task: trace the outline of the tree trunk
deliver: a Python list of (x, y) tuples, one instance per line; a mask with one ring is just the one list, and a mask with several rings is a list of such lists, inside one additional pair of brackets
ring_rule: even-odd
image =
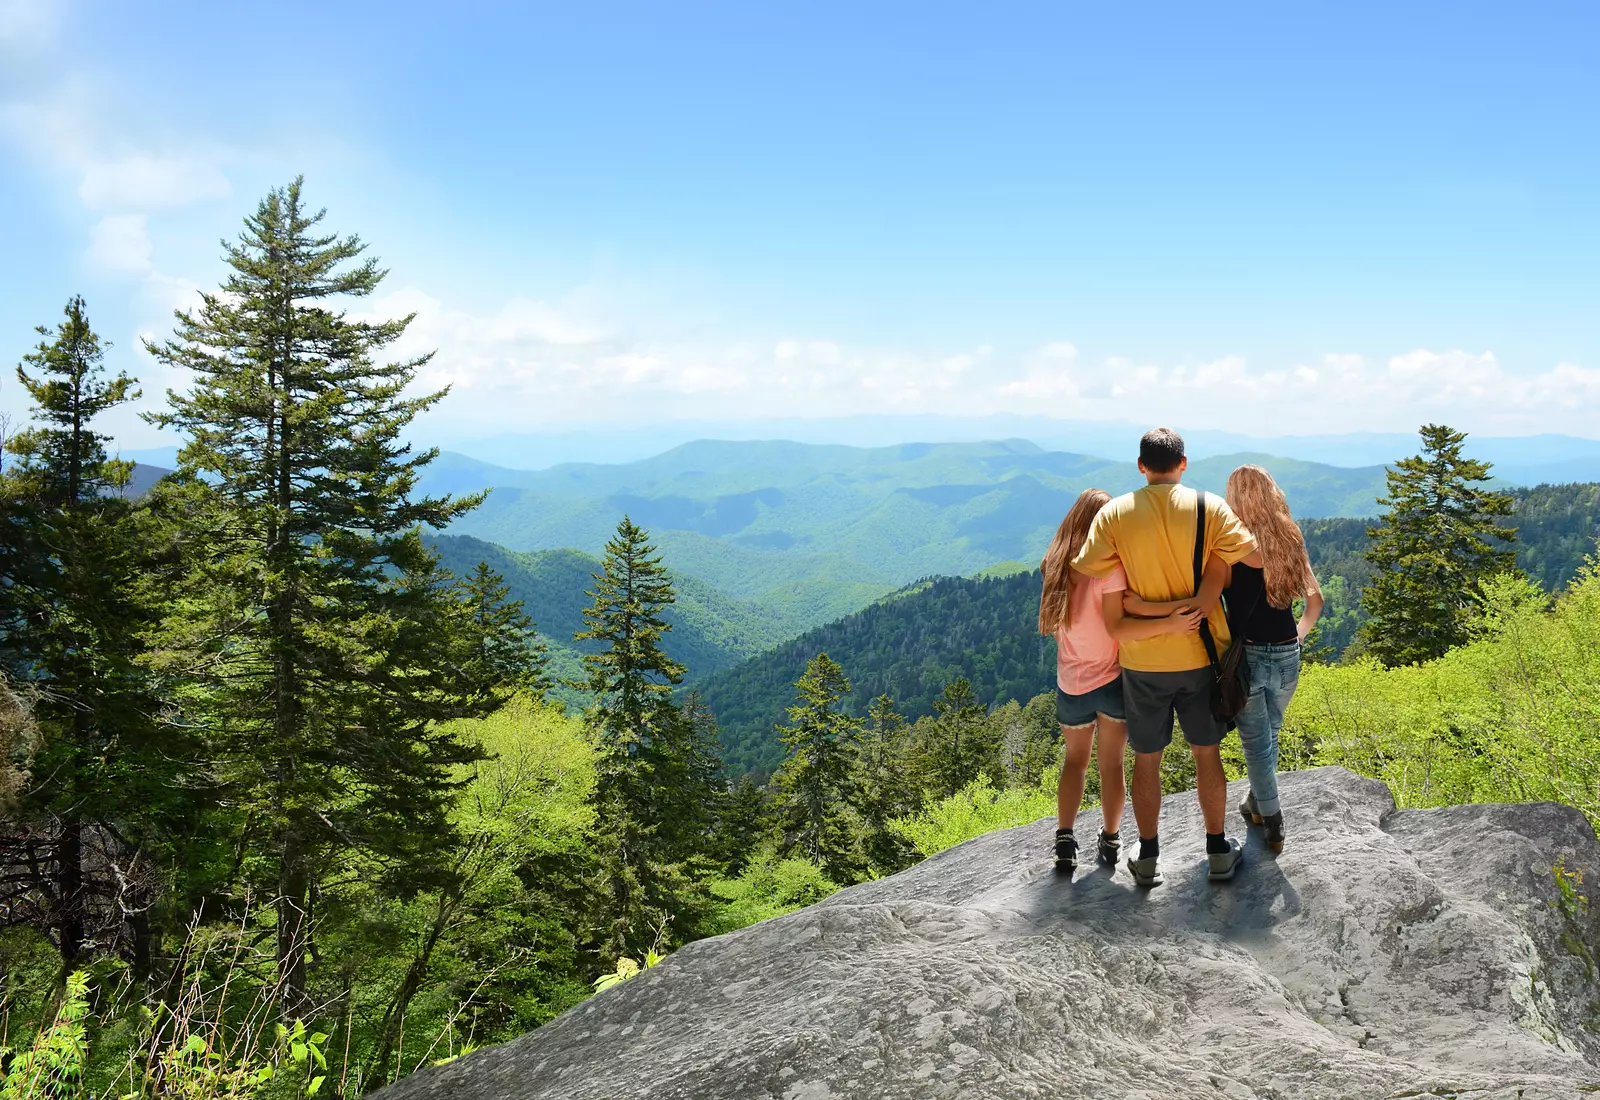
[(307, 947), (310, 933), (309, 910), (310, 878), (303, 846), (292, 826), (286, 829), (280, 855), (279, 895), (277, 902), (277, 959), (283, 1015), (290, 1018), (302, 1015), (305, 1001)]
[(82, 824), (76, 817), (62, 818), (57, 846), (57, 894), (59, 909), (59, 947), (64, 966), (70, 971), (82, 956), (85, 937), (85, 904), (83, 874)]

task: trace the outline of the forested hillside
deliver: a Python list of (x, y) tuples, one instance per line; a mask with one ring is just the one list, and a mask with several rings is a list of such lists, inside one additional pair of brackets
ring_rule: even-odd
[[(521, 553), (470, 537), (441, 534), (429, 540), (446, 567), (465, 577), (482, 560), (503, 576), (511, 599), (522, 601), (549, 648), (556, 679), (572, 679), (578, 675), (581, 654), (598, 650), (596, 642), (574, 642), (574, 634), (584, 629), (582, 610), (592, 602), (584, 594), (594, 588), (594, 576), (602, 571), (602, 560), (576, 550), (555, 550)], [(777, 645), (816, 625), (818, 621), (786, 608), (736, 599), (691, 574), (672, 572), (678, 602), (665, 615), (672, 628), (663, 641), (664, 652), (687, 667), (692, 680), (703, 677)], [(556, 696), (574, 704), (579, 696), (557, 685)]]
[[(1595, 553), (1595, 540), (1600, 531), (1600, 484), (1582, 483), (1511, 490), (1514, 508), (1512, 523), (1518, 535), (1515, 545), (1518, 566), (1547, 591), (1557, 592), (1572, 580), (1587, 557)], [(1314, 644), (1323, 659), (1340, 656), (1352, 642), (1363, 620), (1359, 596), (1373, 575), (1373, 568), (1364, 556), (1369, 542), (1367, 520), (1328, 518), (1301, 521), (1315, 572), (1321, 578), (1327, 602)]]
[[(766, 653), (707, 678), (698, 688), (718, 719), (729, 767), (769, 773), (783, 756), (774, 731), (789, 701), (786, 685), (793, 684), (814, 654), (825, 651), (846, 669), (856, 687), (846, 702), (853, 713), (863, 713), (868, 700), (887, 692), (909, 718), (928, 714), (943, 685), (956, 675), (968, 676), (979, 699), (991, 704), (1028, 699), (1053, 683), (1054, 641), (1035, 632), (1040, 579), (1037, 570), (971, 578), (943, 578), (920, 583), (844, 619), (813, 630)], [(1543, 486), (1516, 494), (1517, 563), (1548, 591), (1559, 591), (1575, 577), (1600, 536), (1600, 485)], [(1302, 523), (1313, 565), (1329, 600), (1311, 650), (1325, 660), (1336, 660), (1351, 644), (1362, 621), (1359, 595), (1373, 574), (1366, 559), (1368, 519), (1312, 519)]]
[(851, 713), (864, 714), (869, 701), (886, 693), (909, 719), (928, 715), (947, 684), (958, 676), (968, 677), (977, 698), (985, 702), (1030, 698), (1051, 682), (1055, 663), (1055, 642), (1036, 633), (1038, 573), (1022, 573), (1000, 578), (942, 578), (915, 585), (842, 620), (811, 631), (761, 656), (709, 677), (697, 688), (719, 722), (726, 764), (735, 770), (769, 774), (783, 757), (774, 731), (792, 700), (792, 687), (814, 655), (824, 651), (846, 668), (853, 687), (844, 704)]

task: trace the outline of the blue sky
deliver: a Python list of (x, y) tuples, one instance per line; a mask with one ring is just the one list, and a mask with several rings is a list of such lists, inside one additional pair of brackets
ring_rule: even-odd
[[(126, 4), (0, 0), (0, 351), (13, 360), (74, 291), (155, 400), (168, 378), (138, 350), (138, 334), (166, 332), (170, 310), (221, 279), (217, 245), (267, 188), (301, 172), (335, 228), (361, 233), (392, 272), (370, 313), (420, 312), (405, 350), (439, 349), (425, 380), (456, 386), (429, 423), (441, 438), (604, 420), (1016, 412), (1184, 423), (1268, 434), (1403, 429), (1437, 418), (1478, 433), (1600, 432), (1600, 9), (1590, 4), (463, 4)], [(157, 441), (127, 417), (117, 427), (132, 447)]]

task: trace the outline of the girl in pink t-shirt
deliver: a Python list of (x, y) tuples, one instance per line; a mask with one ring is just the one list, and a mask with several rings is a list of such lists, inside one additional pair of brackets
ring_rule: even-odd
[(1089, 758), (1098, 738), (1103, 826), (1097, 843), (1099, 860), (1115, 868), (1120, 857), (1120, 822), (1125, 804), (1124, 753), (1127, 735), (1118, 648), (1106, 610), (1109, 604), (1117, 637), (1144, 637), (1193, 629), (1198, 613), (1184, 607), (1160, 619), (1131, 620), (1122, 618), (1122, 594), (1128, 585), (1122, 568), (1101, 579), (1075, 572), (1070, 565), (1085, 542), (1096, 513), (1111, 499), (1102, 489), (1085, 489), (1061, 523), (1042, 563), (1043, 583), (1039, 619), (1040, 633), (1054, 634), (1057, 642), (1057, 718), (1062, 730), (1064, 757), (1058, 785), (1058, 825), (1055, 841), (1056, 867), (1071, 873), (1077, 866), (1077, 845), (1073, 830), (1076, 814), (1084, 796)]

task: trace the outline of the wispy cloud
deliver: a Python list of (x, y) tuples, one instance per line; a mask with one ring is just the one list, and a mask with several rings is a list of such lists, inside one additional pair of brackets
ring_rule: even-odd
[(0, 45), (15, 46), (34, 46), (48, 41), (54, 33), (60, 4), (51, 0), (0, 0)]
[(641, 322), (621, 323), (592, 292), (562, 303), (513, 299), (489, 314), (452, 307), (414, 287), (363, 305), (369, 316), (418, 315), (399, 353), (437, 352), (420, 382), (431, 387), (452, 385), (452, 398), (435, 414), (455, 425), (505, 430), (607, 419), (633, 423), (672, 418), (835, 416), (869, 412), (946, 414), (1039, 413), (1071, 418), (1164, 419), (1273, 433), (1410, 429), (1428, 418), (1445, 419), (1474, 431), (1517, 432), (1556, 430), (1589, 433), (1600, 405), (1600, 370), (1565, 362), (1531, 374), (1508, 371), (1491, 351), (1413, 349), (1385, 357), (1337, 352), (1306, 363), (1258, 366), (1240, 354), (1167, 365), (1118, 357), (1088, 358), (1070, 341), (1055, 341), (1012, 354), (986, 346), (929, 353), (809, 337), (703, 345), (650, 337)]

